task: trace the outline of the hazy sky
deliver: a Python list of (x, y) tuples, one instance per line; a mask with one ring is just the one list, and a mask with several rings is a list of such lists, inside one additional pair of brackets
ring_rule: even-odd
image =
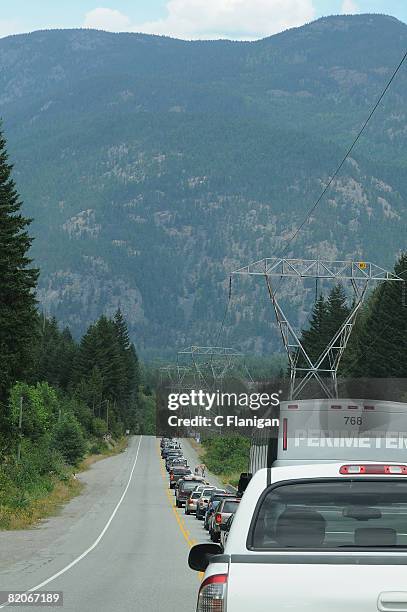
[(100, 4), (98, 0), (0, 0), (0, 37), (12, 34), (50, 28), (76, 28), (81, 27), (98, 28), (114, 31), (130, 31), (163, 34), (187, 39), (210, 38), (254, 39), (270, 35), (290, 27), (298, 26), (324, 15), (374, 12), (392, 15), (407, 23), (407, 0), (102, 0)]

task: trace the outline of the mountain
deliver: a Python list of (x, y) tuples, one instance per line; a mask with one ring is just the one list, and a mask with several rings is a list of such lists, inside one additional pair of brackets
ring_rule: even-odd
[[(41, 269), (38, 297), (43, 308), (80, 334), (102, 311), (110, 314), (120, 305), (128, 320), (133, 340), (143, 355), (171, 354), (182, 345), (215, 343), (226, 304), (229, 272), (250, 262), (282, 252), (287, 241), (323, 187), (362, 124), (407, 47), (407, 25), (385, 15), (332, 16), (255, 42), (207, 41), (188, 42), (165, 37), (84, 30), (42, 31), (0, 39), (0, 110), (25, 214), (33, 217), (32, 232), (36, 237), (32, 253)], [(361, 140), (308, 223), (287, 251), (286, 256), (330, 259), (363, 258), (389, 268), (406, 244), (407, 156), (407, 63), (400, 71)], [(254, 279), (234, 281), (231, 302), (220, 342), (260, 353), (280, 348), (264, 283)], [(289, 285), (280, 289), (296, 326), (302, 326), (316, 287)]]

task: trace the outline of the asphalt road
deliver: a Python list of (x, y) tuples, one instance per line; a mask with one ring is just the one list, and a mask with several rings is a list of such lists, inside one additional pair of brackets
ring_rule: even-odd
[[(30, 589), (63, 591), (64, 608), (36, 606), (36, 610), (61, 610), (65, 612), (183, 612), (195, 610), (200, 576), (188, 568), (187, 559), (190, 546), (198, 542), (210, 540), (201, 522), (174, 507), (174, 494), (168, 487), (168, 477), (160, 458), (158, 441), (152, 437), (133, 437), (125, 453), (96, 463), (83, 478), (88, 480), (84, 494), (71, 501), (59, 516), (48, 521), (39, 528), (25, 532), (0, 532), (0, 591), (11, 590), (26, 591)], [(198, 460), (194, 451), (187, 442), (183, 446), (192, 468)]]

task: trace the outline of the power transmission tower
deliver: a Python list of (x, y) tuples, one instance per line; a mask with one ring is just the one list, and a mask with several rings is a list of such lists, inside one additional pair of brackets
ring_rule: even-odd
[[(234, 275), (260, 276), (264, 277), (281, 335), (288, 357), (290, 368), (290, 399), (298, 398), (300, 393), (311, 380), (315, 378), (327, 397), (338, 397), (337, 381), (338, 368), (356, 319), (364, 300), (370, 281), (388, 281), (403, 282), (402, 278), (370, 262), (358, 261), (337, 261), (273, 258), (265, 258), (234, 271)], [(354, 292), (354, 300), (349, 314), (317, 359), (312, 360), (289, 321), (278, 300), (271, 280), (274, 276), (283, 279), (321, 279), (349, 282)], [(306, 363), (305, 367), (298, 367), (300, 355)]]
[(234, 368), (238, 360), (242, 359), (243, 354), (230, 347), (200, 346), (193, 345), (178, 352), (178, 363), (186, 359), (190, 363), (196, 374), (197, 381), (202, 389), (209, 391), (217, 391), (222, 389), (224, 379)]

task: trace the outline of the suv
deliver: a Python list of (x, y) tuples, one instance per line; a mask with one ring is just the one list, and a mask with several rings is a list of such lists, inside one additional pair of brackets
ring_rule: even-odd
[(240, 502), (240, 498), (229, 498), (222, 500), (216, 510), (214, 517), (211, 533), (211, 540), (215, 542), (219, 542), (220, 538), (221, 526), (225, 525), (231, 515), (235, 513), (237, 509)]
[(193, 477), (187, 477), (182, 479), (179, 483), (178, 487), (176, 489), (176, 507), (183, 507), (190, 495), (195, 489), (202, 481)]
[(170, 471), (170, 479), (169, 483), (170, 489), (173, 489), (176, 485), (177, 482), (182, 478), (191, 474), (191, 470), (188, 468), (181, 466), (174, 466)]

